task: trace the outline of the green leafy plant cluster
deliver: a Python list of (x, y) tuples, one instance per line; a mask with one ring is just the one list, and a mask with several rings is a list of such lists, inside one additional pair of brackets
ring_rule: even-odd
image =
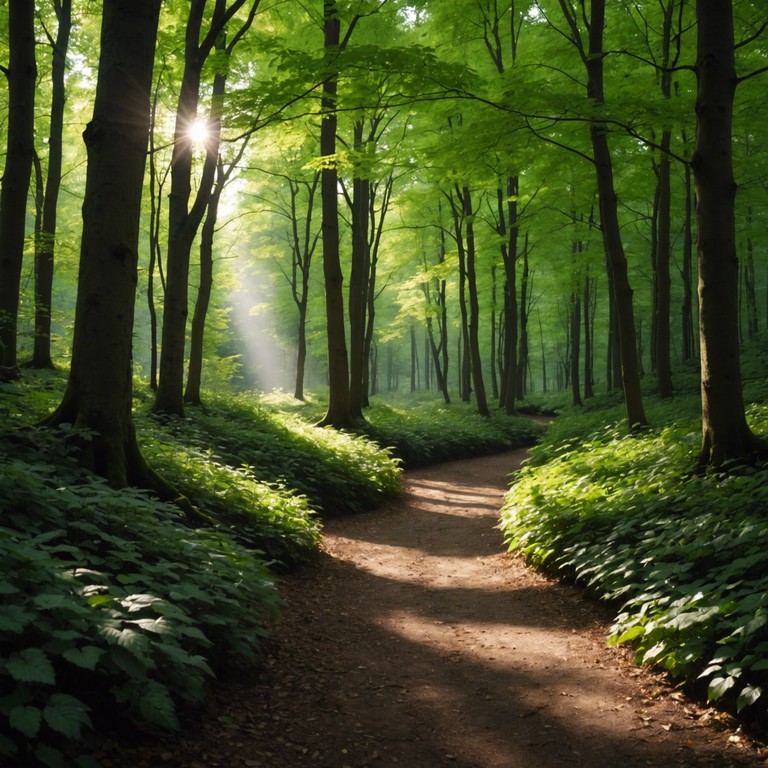
[(89, 766), (90, 760), (71, 751), (87, 730), (111, 719), (138, 719), (173, 729), (177, 724), (177, 705), (199, 699), (213, 670), (234, 656), (251, 655), (280, 608), (274, 579), (264, 563), (220, 530), (192, 530), (181, 524), (179, 511), (136, 490), (115, 491), (100, 480), (81, 474), (67, 458), (63, 436), (43, 430), (28, 430), (0, 442), (0, 595), (0, 763)]
[[(691, 473), (700, 444), (700, 431), (695, 418), (679, 417), (686, 409), (680, 404), (656, 406), (652, 422), (667, 426), (629, 437), (622, 428), (608, 426), (585, 437), (583, 420), (575, 415), (558, 421), (556, 439), (550, 434), (537, 450), (537, 461), (521, 470), (506, 498), (501, 524), (509, 548), (523, 553), (533, 564), (571, 576), (601, 597), (619, 606), (610, 642), (634, 644), (639, 663), (660, 665), (684, 683), (706, 686), (708, 699), (763, 714), (767, 708), (768, 660), (768, 472), (760, 470), (733, 472), (727, 475), (696, 476)], [(758, 431), (768, 429), (768, 408), (754, 407), (751, 416)]]
[(497, 412), (486, 418), (479, 416), (473, 407), (462, 404), (443, 406), (432, 403), (419, 406), (400, 407), (377, 402), (366, 414), (369, 420), (366, 433), (379, 444), (388, 446), (392, 453), (402, 460), (405, 467), (411, 468), (449, 460), (485, 455), (534, 443), (543, 432), (543, 428), (528, 418), (510, 416)]
[[(401, 471), (398, 462), (385, 450), (363, 436), (313, 426), (294, 413), (263, 408), (255, 395), (233, 395), (209, 393), (204, 409), (190, 409), (188, 419), (171, 421), (163, 426), (163, 431), (177, 440), (176, 447), (158, 451), (155, 446), (148, 446), (153, 459), (181, 489), (190, 488), (189, 495), (222, 519), (226, 519), (227, 483), (237, 478), (259, 480), (262, 490), (268, 485), (283, 494), (286, 489), (305, 499), (311, 508), (327, 517), (370, 510), (401, 491)], [(208, 494), (204, 499), (196, 489), (202, 485), (193, 478), (199, 472), (220, 472), (219, 480), (204, 485), (217, 489), (218, 502)], [(294, 506), (282, 519), (296, 526), (305, 526), (307, 517), (296, 513), (296, 496), (289, 496)], [(313, 543), (313, 533), (308, 527), (295, 533), (300, 544)], [(178, 454), (178, 446), (189, 448), (184, 456)], [(188, 463), (198, 463), (199, 469), (191, 472)], [(239, 515), (233, 522), (239, 526), (243, 521)], [(216, 466), (238, 468), (221, 470)]]

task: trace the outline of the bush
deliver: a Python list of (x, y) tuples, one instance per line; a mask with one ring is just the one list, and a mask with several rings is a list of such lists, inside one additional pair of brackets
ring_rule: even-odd
[[(691, 474), (700, 445), (700, 430), (694, 418), (678, 415), (686, 410), (678, 400), (672, 405), (659, 405), (654, 412), (654, 424), (666, 419), (668, 426), (631, 437), (620, 427), (610, 426), (585, 437), (581, 418), (563, 419), (557, 426), (562, 446), (554, 447), (551, 434), (538, 449), (537, 462), (521, 470), (506, 498), (501, 525), (510, 548), (521, 552), (534, 564), (568, 575), (619, 607), (610, 642), (634, 644), (639, 662), (661, 665), (680, 681), (706, 684), (708, 699), (764, 714), (768, 664), (768, 520), (764, 514), (768, 497), (768, 471), (754, 470), (698, 477)], [(755, 406), (752, 416), (764, 430), (768, 424), (768, 409)], [(670, 414), (677, 409), (677, 422)]]
[[(181, 524), (177, 508), (159, 503), (138, 490), (116, 491), (97, 478), (87, 477), (57, 457), (56, 464), (43, 462), (16, 444), (10, 452), (6, 443), (0, 445), (0, 556), (5, 566), (0, 582), (0, 679), (0, 755), (21, 761), (31, 751), (43, 765), (67, 765), (62, 752), (67, 742), (80, 740), (83, 729), (115, 712), (170, 728), (177, 726), (176, 708), (179, 702), (198, 700), (212, 671), (235, 655), (251, 654), (277, 613), (279, 602), (274, 580), (264, 563), (220, 531), (190, 530)], [(42, 429), (28, 436), (36, 448), (60, 451), (61, 439)]]

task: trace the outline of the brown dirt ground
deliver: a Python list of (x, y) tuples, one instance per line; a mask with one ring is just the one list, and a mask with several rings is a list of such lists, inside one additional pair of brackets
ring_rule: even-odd
[(495, 528), (508, 476), (525, 456), (524, 450), (504, 454), (444, 464), (407, 473), (406, 496), (371, 513), (328, 521), (319, 562), (286, 578), (281, 589), (288, 604), (261, 661), (216, 684), (203, 711), (194, 715), (181, 735), (139, 733), (107, 743), (94, 755), (107, 768), (210, 768), (218, 766), (264, 768), (398, 766), (402, 768), (513, 768), (677, 766), (768, 766), (768, 750), (746, 736), (730, 717), (694, 703), (668, 684), (662, 675), (633, 667), (629, 651), (605, 647), (611, 613), (576, 590), (530, 570), (518, 559), (503, 552), (501, 533)]

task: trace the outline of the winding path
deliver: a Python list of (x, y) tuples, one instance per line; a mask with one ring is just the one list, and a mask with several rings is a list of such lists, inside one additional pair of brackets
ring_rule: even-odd
[(259, 669), (222, 683), (213, 694), (208, 709), (184, 738), (142, 739), (111, 757), (114, 768), (244, 766), (263, 768), (398, 766), (405, 768), (525, 768), (677, 766), (765, 766), (766, 761), (726, 717), (692, 704), (657, 676), (634, 668), (626, 651), (605, 649), (610, 614), (573, 590), (526, 569), (519, 560), (504, 553), (497, 520), (508, 476), (525, 456), (524, 450), (499, 455), (449, 463), (408, 473), (406, 496), (376, 512), (328, 522), (320, 563), (287, 578), (283, 591), (289, 601), (269, 652)]

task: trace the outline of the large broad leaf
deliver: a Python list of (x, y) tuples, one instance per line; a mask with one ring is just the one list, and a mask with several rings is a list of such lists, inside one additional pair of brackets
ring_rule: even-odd
[(746, 707), (755, 703), (762, 696), (762, 688), (758, 686), (747, 685), (742, 690), (737, 700), (737, 711), (740, 711)]
[(79, 648), (71, 648), (63, 652), (64, 658), (73, 664), (84, 669), (94, 670), (101, 656), (106, 652), (105, 649), (90, 645)]
[(147, 721), (163, 727), (175, 730), (179, 728), (179, 724), (176, 714), (174, 704), (166, 687), (154, 681), (148, 681), (143, 688), (139, 704), (140, 711)]
[(70, 739), (76, 740), (80, 738), (80, 730), (83, 725), (91, 727), (91, 723), (88, 713), (88, 707), (80, 700), (72, 696), (61, 693), (53, 693), (43, 711), (43, 717), (48, 725), (54, 730)]
[(26, 648), (10, 656), (6, 664), (6, 669), (16, 681), (55, 684), (55, 676), (53, 667), (44, 651), (39, 648)]
[(40, 709), (33, 706), (21, 705), (13, 708), (9, 714), (9, 721), (11, 726), (20, 732), (26, 737), (31, 739), (35, 737), (39, 731), (41, 723), (42, 714)]

